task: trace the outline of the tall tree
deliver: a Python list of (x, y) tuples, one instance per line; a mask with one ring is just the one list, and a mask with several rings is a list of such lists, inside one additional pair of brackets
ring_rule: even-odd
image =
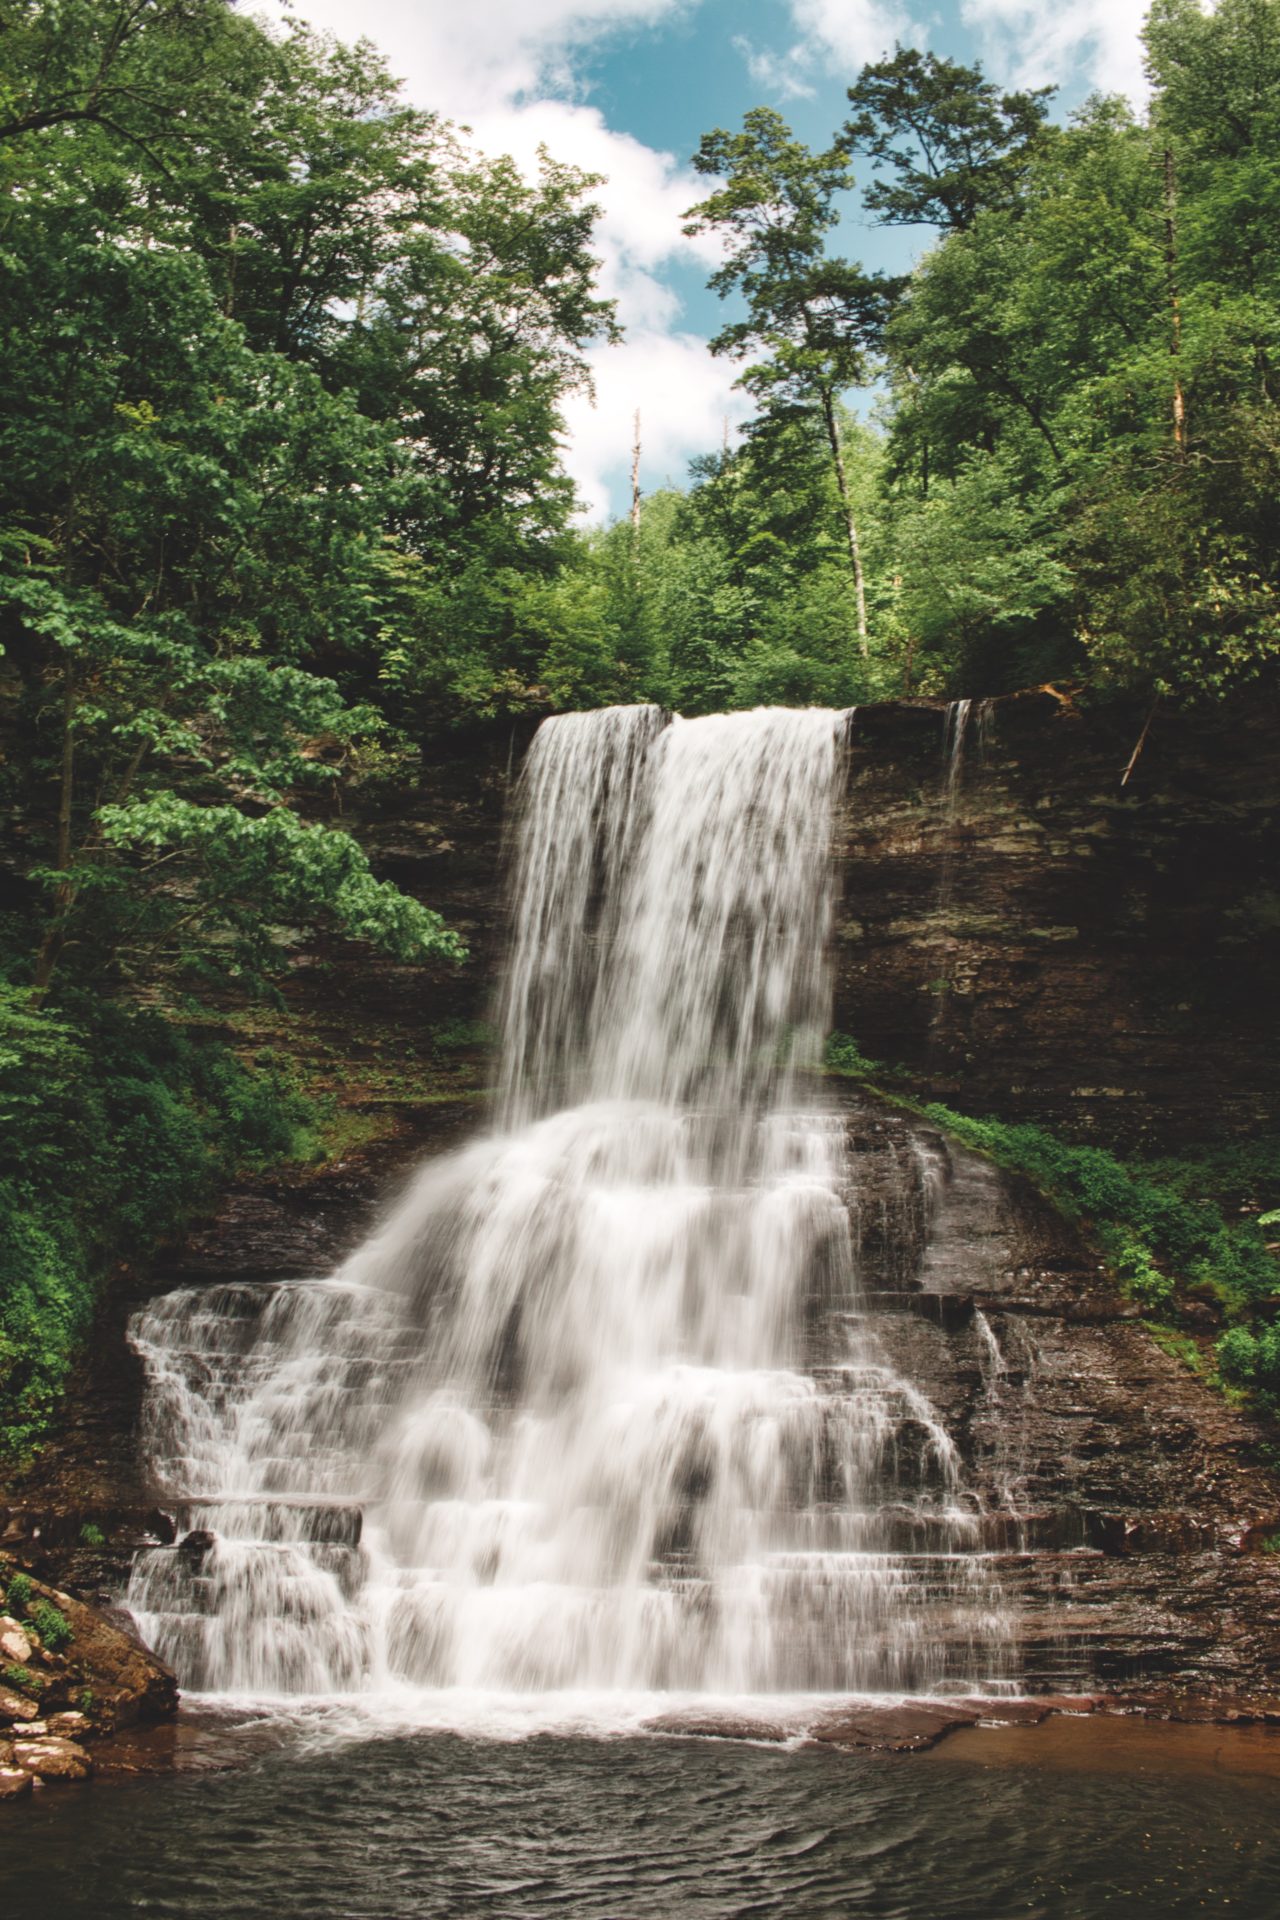
[(740, 134), (717, 130), (704, 136), (693, 162), (697, 171), (725, 183), (688, 212), (686, 233), (716, 232), (725, 242), (725, 258), (708, 283), (721, 297), (742, 296), (748, 317), (725, 326), (711, 341), (711, 351), (741, 359), (760, 353), (739, 379), (759, 404), (764, 425), (815, 411), (822, 422), (834, 474), (856, 598), (857, 641), (864, 660), (869, 654), (866, 578), (858, 526), (841, 443), (838, 410), (841, 394), (865, 383), (898, 284), (825, 252), (826, 235), (839, 223), (837, 196), (854, 184), (846, 160), (837, 147), (815, 154), (797, 139), (777, 112), (759, 107), (746, 114)]
[(846, 153), (863, 153), (892, 177), (874, 181), (864, 194), (864, 204), (886, 224), (931, 224), (952, 232), (970, 229), (981, 209), (1015, 205), (1032, 156), (1046, 136), (1048, 105), (1056, 88), (1003, 93), (984, 78), (980, 68), (900, 45), (891, 59), (865, 66), (847, 96), (855, 111), (847, 120), (836, 145)]

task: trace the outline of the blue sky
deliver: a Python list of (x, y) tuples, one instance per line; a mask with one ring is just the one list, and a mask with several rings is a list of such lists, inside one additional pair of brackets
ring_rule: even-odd
[[(346, 39), (368, 36), (381, 47), (417, 103), (470, 126), (476, 144), (532, 167), (540, 141), (561, 159), (607, 176), (598, 241), (604, 286), (618, 301), (625, 343), (592, 351), (595, 399), (576, 395), (567, 409), (566, 459), (591, 520), (621, 507), (626, 486), (633, 414), (641, 411), (644, 485), (682, 482), (689, 457), (715, 446), (745, 411), (732, 365), (709, 356), (705, 342), (719, 323), (720, 304), (704, 290), (712, 247), (682, 237), (682, 212), (704, 189), (688, 165), (703, 130), (737, 124), (752, 105), (774, 105), (810, 143), (827, 143), (845, 115), (845, 90), (862, 64), (891, 50), (895, 40), (981, 63), (1003, 85), (1059, 85), (1058, 111), (1064, 113), (1095, 89), (1144, 97), (1139, 33), (1146, 0), (957, 0), (917, 10), (910, 0), (359, 0), (292, 0), (291, 13)], [(863, 216), (854, 195), (839, 236), (840, 249), (872, 265), (902, 269), (928, 236), (880, 229)]]

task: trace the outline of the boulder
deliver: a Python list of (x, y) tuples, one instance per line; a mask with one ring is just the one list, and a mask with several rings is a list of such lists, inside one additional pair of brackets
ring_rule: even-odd
[(33, 1778), (32, 1774), (24, 1769), (0, 1764), (0, 1802), (14, 1799), (31, 1792)]
[(17, 1767), (43, 1781), (56, 1782), (77, 1781), (89, 1779), (94, 1771), (92, 1759), (83, 1748), (68, 1740), (46, 1737), (32, 1741), (18, 1740), (13, 1745), (13, 1757)]
[(9, 1689), (0, 1687), (0, 1725), (10, 1724), (14, 1722), (28, 1722), (38, 1718), (40, 1710), (35, 1702)]
[(212, 1531), (205, 1529), (196, 1529), (186, 1533), (178, 1546), (177, 1551), (180, 1557), (191, 1571), (198, 1571), (206, 1558), (216, 1545), (217, 1537)]
[(78, 1740), (91, 1731), (91, 1724), (87, 1715), (78, 1711), (71, 1710), (54, 1713), (47, 1721), (47, 1732), (56, 1737), (74, 1740)]
[(33, 1650), (32, 1641), (16, 1620), (6, 1616), (0, 1619), (0, 1654), (4, 1661), (21, 1665), (30, 1660)]

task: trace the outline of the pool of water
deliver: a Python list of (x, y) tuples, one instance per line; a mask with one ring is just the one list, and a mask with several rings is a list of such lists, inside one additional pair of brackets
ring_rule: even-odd
[(1270, 1920), (1280, 1906), (1280, 1783), (1260, 1742), (1226, 1757), (1210, 1729), (1122, 1751), (1105, 1729), (1064, 1736), (963, 1734), (928, 1755), (855, 1755), (722, 1741), (547, 1736), (503, 1740), (444, 1733), (337, 1733), (297, 1729), (234, 1768), (64, 1788), (0, 1809), (0, 1910), (9, 1915), (104, 1920), (130, 1915), (208, 1920), (429, 1920), (491, 1915), (496, 1920), (729, 1920), (729, 1916), (999, 1920), (1006, 1916), (1177, 1916), (1219, 1911)]

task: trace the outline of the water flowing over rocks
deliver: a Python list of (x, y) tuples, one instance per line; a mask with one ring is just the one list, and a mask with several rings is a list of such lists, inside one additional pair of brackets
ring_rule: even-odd
[[(825, 956), (837, 909), (831, 850), (844, 834), (846, 716), (777, 712), (685, 722), (639, 707), (548, 722), (525, 763), (497, 1130), (426, 1167), (374, 1234), (327, 1280), (241, 1278), (180, 1289), (143, 1309), (133, 1331), (149, 1377), (144, 1442), (177, 1532), (136, 1555), (128, 1600), (143, 1631), (194, 1688), (316, 1694), (402, 1686), (540, 1692), (575, 1687), (723, 1695), (1036, 1691), (1267, 1695), (1278, 1655), (1275, 1557), (1249, 1551), (1273, 1516), (1271, 1482), (1245, 1464), (1248, 1423), (1206, 1395), (1125, 1313), (1086, 1249), (1034, 1194), (930, 1128), (868, 1096), (836, 1098), (807, 1071), (831, 1014)], [(953, 715), (941, 780), (949, 832), (965, 806), (964, 750), (993, 750), (990, 715)]]
[[(518, 938), (502, 976), (505, 1041), (497, 1131), (427, 1166), (366, 1239), (378, 1165), (242, 1190), (170, 1267), (177, 1293), (135, 1290), (135, 1336), (150, 1379), (138, 1468), (129, 1459), (140, 1372), (119, 1366), (115, 1398), (87, 1394), (83, 1416), (115, 1556), (88, 1555), (54, 1497), (9, 1510), (7, 1537), (50, 1566), (80, 1563), (100, 1592), (136, 1548), (130, 1605), (188, 1685), (326, 1692), (409, 1685), (604, 1686), (949, 1689), (949, 1714), (976, 1690), (1013, 1712), (1009, 1688), (1184, 1714), (1270, 1710), (1280, 1667), (1280, 1565), (1261, 1546), (1280, 1526), (1274, 1479), (1255, 1468), (1257, 1429), (1159, 1350), (1076, 1235), (1030, 1189), (904, 1112), (809, 1077), (812, 1036), (830, 1021), (968, 1108), (1030, 1113), (1115, 1141), (1247, 1129), (1269, 1111), (1276, 1062), (1260, 1013), (1278, 793), (1274, 756), (1251, 716), (1222, 736), (1162, 718), (1125, 790), (1126, 726), (1042, 694), (947, 711), (923, 701), (860, 711), (851, 725), (797, 714), (786, 750), (756, 717), (669, 725), (654, 708), (556, 720), (524, 766), (523, 857), (512, 882)], [(366, 825), (375, 860), (462, 925), (477, 960), (431, 1002), (471, 1016), (491, 989), (503, 917), (495, 880), (503, 808), (529, 735), (519, 728), (435, 769), (423, 818)], [(421, 984), (394, 967), (349, 974), (327, 957), (353, 1048), (365, 1006), (392, 1001), (412, 1018)], [(675, 1709), (664, 1730), (793, 1739), (795, 1718), (747, 1705)], [(752, 856), (734, 877), (723, 836), (736, 815), (750, 822)], [(663, 1268), (662, 1344), (635, 1305)], [(751, 718), (780, 782), (764, 783), (739, 730)], [(476, 1122), (461, 1110), (423, 1138), (449, 1148)], [(635, 1361), (614, 1411), (591, 1383), (621, 1375)], [(810, 970), (829, 927), (834, 977)]]
[(831, 821), (844, 765), (842, 716), (780, 711), (667, 724), (653, 709), (632, 709), (548, 723), (528, 761), (507, 994), (505, 1083), (497, 1133), (427, 1168), (386, 1224), (328, 1282), (231, 1285), (167, 1295), (137, 1320), (134, 1337), (148, 1365), (147, 1452), (178, 1501), (179, 1542), (139, 1553), (128, 1598), (145, 1633), (197, 1688), (343, 1693), (373, 1682), (541, 1692), (569, 1687), (765, 1692), (1005, 1684), (1010, 1632), (954, 1444), (921, 1391), (887, 1362), (855, 1268), (844, 1117), (807, 1093), (803, 1073), (826, 1027)]

